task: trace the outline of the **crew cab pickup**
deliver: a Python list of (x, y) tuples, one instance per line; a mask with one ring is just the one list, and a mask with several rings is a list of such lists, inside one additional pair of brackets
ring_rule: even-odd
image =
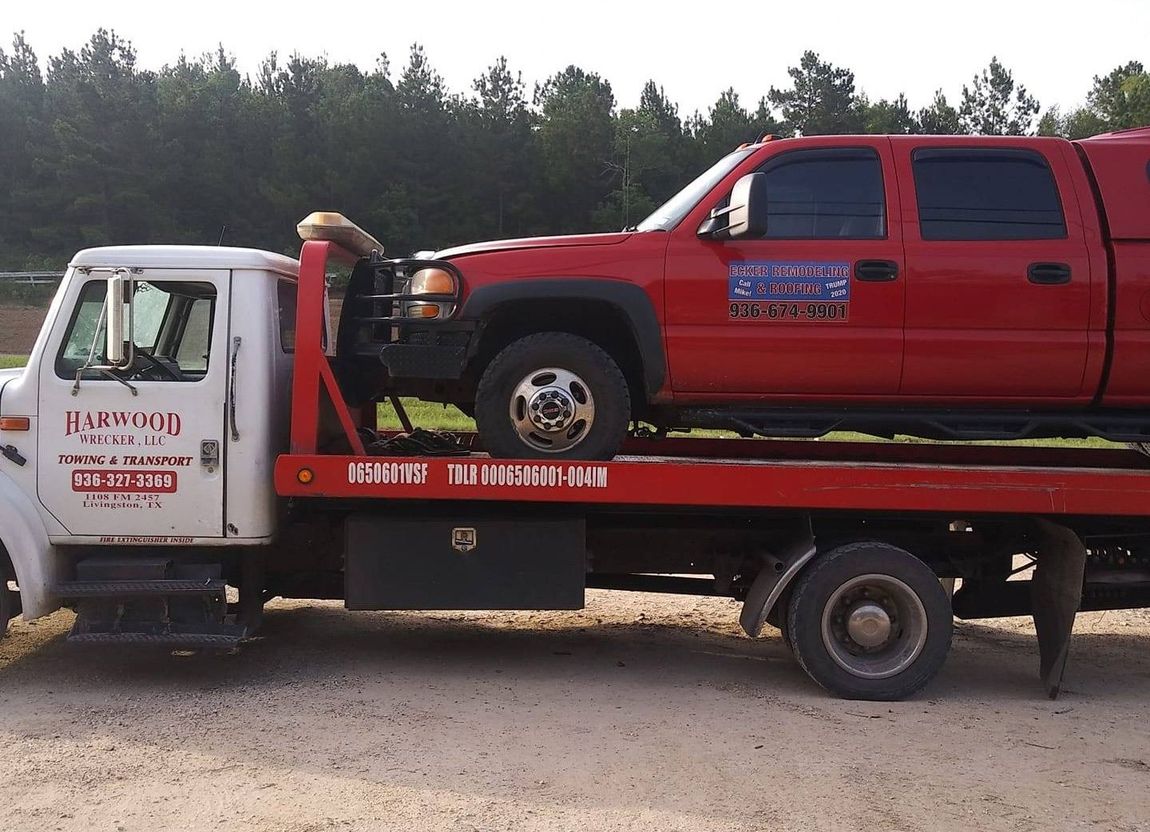
[(509, 240), (454, 247), (425, 260), (363, 259), (353, 273), (339, 338), (340, 378), (364, 402), (386, 395), (411, 395), (455, 405), (476, 417), (483, 447), (494, 456), (599, 459), (613, 457), (631, 426), (646, 422), (655, 432), (698, 427), (732, 429), (745, 435), (814, 436), (841, 429), (953, 439), (1100, 436), (1123, 442), (1150, 440), (1150, 127), (1082, 140), (955, 136), (827, 136), (762, 140), (725, 156), (637, 226), (619, 233)]

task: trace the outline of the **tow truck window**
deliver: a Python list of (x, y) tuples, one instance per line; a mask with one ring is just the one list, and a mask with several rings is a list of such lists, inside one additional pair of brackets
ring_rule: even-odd
[[(216, 293), (211, 283), (153, 282), (139, 280), (135, 282), (132, 310), (132, 326), (136, 358), (131, 367), (117, 371), (123, 378), (149, 381), (196, 382), (205, 376), (208, 368)], [(76, 308), (55, 363), (56, 374), (61, 378), (72, 379), (80, 369), (90, 362), (95, 365), (105, 364), (105, 324), (103, 312), (107, 284), (102, 280), (91, 280), (83, 286)], [(106, 378), (94, 372), (83, 375), (95, 381)]]
[(1010, 148), (923, 148), (913, 152), (913, 167), (922, 239), (960, 241), (1016, 240), (1065, 238), (1067, 233), (1064, 215), (1054, 179), (1046, 160), (1036, 151)]
[(295, 284), (282, 280), (277, 284), (278, 312), (281, 348), (284, 353), (294, 353), (296, 340), (297, 305)]
[(876, 152), (867, 148), (835, 148), (812, 150), (797, 150), (776, 155), (759, 168), (767, 177), (767, 239), (880, 239), (886, 237), (885, 202), (881, 164)]

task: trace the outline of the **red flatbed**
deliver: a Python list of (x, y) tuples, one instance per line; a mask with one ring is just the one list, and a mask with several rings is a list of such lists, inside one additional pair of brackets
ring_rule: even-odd
[[(565, 609), (581, 607), (585, 587), (722, 595), (744, 602), (739, 623), (753, 637), (769, 622), (778, 625), (808, 673), (831, 691), (854, 698), (899, 699), (917, 690), (937, 671), (949, 647), (953, 614), (965, 618), (1033, 614), (1039, 639), (1043, 683), (1050, 696), (1059, 691), (1075, 614), (1080, 609), (1150, 607), (1150, 458), (1124, 447), (1078, 448), (958, 444), (690, 438), (632, 439), (612, 462), (493, 459), (486, 455), (385, 457), (370, 455), (378, 405), (372, 400), (348, 404), (323, 336), (325, 272), (329, 258), (354, 259), (332, 243), (311, 241), (303, 246), (299, 279), (290, 448), (274, 465), (276, 492), (299, 500), (301, 530), (297, 543), (310, 550), (332, 551), (345, 586), (329, 590), (353, 609)], [(1037, 564), (1029, 580), (1014, 580), (1018, 554)], [(951, 598), (939, 580), (963, 582)], [(474, 437), (462, 437), (465, 447), (479, 449)]]
[[(444, 500), (556, 503), (637, 506), (927, 512), (956, 514), (1023, 514), (1141, 516), (1150, 513), (1150, 460), (1133, 450), (724, 439), (633, 440), (621, 456), (610, 462), (566, 462), (494, 460), (480, 453), (461, 457), (385, 457), (361, 455), (287, 454), (278, 459), (275, 472), (276, 491), (285, 496), (361, 499)], [(298, 479), (301, 470), (312, 472), (307, 484)]]

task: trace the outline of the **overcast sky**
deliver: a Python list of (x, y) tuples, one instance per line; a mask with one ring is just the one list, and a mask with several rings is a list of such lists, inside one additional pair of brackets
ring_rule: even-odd
[(371, 69), (381, 51), (390, 56), (394, 75), (402, 69), (411, 43), (420, 42), (452, 91), (469, 91), (473, 80), (502, 53), (530, 86), (572, 62), (609, 79), (621, 106), (634, 106), (648, 77), (661, 83), (684, 117), (710, 106), (722, 90), (732, 85), (749, 108), (772, 86), (788, 85), (786, 70), (808, 49), (855, 72), (857, 87), (874, 99), (906, 93), (913, 109), (927, 104), (938, 87), (956, 104), (963, 85), (996, 54), (1046, 107), (1081, 104), (1094, 77), (1134, 58), (1150, 66), (1150, 0), (1094, 0), (1090, 3), (1025, 0), (869, 0), (840, 0), (628, 3), (623, 0), (436, 2), (332, 0), (245, 2), (147, 0), (0, 0), (0, 38), (22, 29), (42, 60), (64, 47), (78, 48), (99, 26), (112, 29), (134, 42), (142, 66), (157, 69), (183, 52), (195, 56), (222, 43), (250, 74), (272, 49), (285, 56), (295, 51)]

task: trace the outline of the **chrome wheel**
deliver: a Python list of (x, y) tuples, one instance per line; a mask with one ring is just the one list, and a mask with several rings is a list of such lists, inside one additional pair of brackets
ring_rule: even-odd
[(868, 574), (854, 577), (840, 585), (828, 598), (822, 613), (822, 639), (825, 647), (835, 663), (852, 675), (866, 679), (884, 679), (897, 675), (909, 667), (924, 649), (928, 633), (927, 613), (918, 595), (904, 582), (890, 575)]
[(535, 450), (546, 453), (559, 453), (577, 446), (590, 431), (595, 419), (595, 404), (589, 387), (578, 375), (567, 370), (549, 367), (537, 370), (524, 377), (514, 388), (510, 400), (510, 417), (520, 440)]

